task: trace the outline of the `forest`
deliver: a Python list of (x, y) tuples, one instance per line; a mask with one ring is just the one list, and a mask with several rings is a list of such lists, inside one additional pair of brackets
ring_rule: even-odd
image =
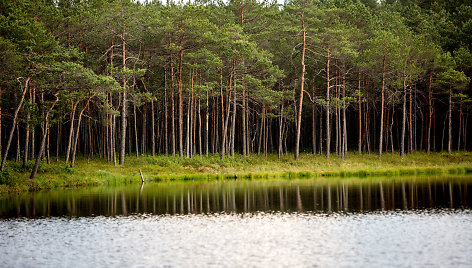
[(73, 167), (77, 158), (104, 159), (111, 165), (123, 165), (126, 157), (165, 155), (182, 158), (203, 157), (216, 153), (222, 159), (242, 155), (293, 154), (296, 161), (302, 152), (344, 159), (354, 154), (377, 154), (380, 159), (385, 152), (403, 155), (415, 152), (468, 151), (472, 149), (472, 140), (467, 138), (470, 132), (472, 57), (472, 4), (465, 0), (387, 0), (379, 2), (372, 0), (288, 0), (282, 5), (276, 2), (249, 0), (174, 2), (115, 0), (0, 0), (0, 139), (1, 171), (14, 162), (30, 167), (31, 179), (35, 177), (42, 162), (61, 161)]

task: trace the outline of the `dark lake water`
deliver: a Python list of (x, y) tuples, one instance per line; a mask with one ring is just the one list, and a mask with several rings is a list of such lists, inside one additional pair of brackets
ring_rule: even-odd
[(51, 267), (170, 266), (369, 266), (377, 267), (392, 266), (398, 267), (448, 266), (471, 267), (472, 260), (472, 177), (423, 177), (413, 178), (324, 179), (260, 180), (231, 180), (184, 182), (167, 182), (75, 189), (66, 189), (0, 197), (0, 267), (27, 267), (46, 266)]

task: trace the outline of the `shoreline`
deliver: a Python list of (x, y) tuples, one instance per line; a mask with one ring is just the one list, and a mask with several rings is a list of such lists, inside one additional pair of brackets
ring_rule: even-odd
[(241, 155), (235, 155), (235, 159), (228, 157), (224, 160), (220, 160), (218, 155), (203, 156), (201, 160), (198, 154), (192, 158), (181, 158), (169, 156), (155, 156), (127, 157), (125, 166), (116, 166), (101, 159), (94, 159), (88, 162), (87, 158), (80, 158), (73, 169), (60, 160), (47, 165), (43, 164), (35, 180), (29, 180), (31, 162), (23, 169), (21, 163), (10, 162), (4, 172), (0, 173), (0, 195), (14, 193), (32, 192), (42, 190), (69, 187), (97, 186), (110, 184), (131, 183), (141, 183), (139, 169), (141, 169), (146, 182), (155, 181), (202, 180), (235, 179), (265, 179), (327, 177), (384, 177), (446, 175), (465, 175), (472, 174), (472, 153), (466, 152), (457, 152), (450, 155), (443, 153), (426, 153), (417, 152), (407, 155), (403, 158), (396, 154), (386, 154), (379, 160), (377, 155), (350, 153), (344, 161), (334, 155), (328, 160), (323, 155), (301, 154), (298, 161), (293, 160), (293, 155), (289, 154), (279, 159), (274, 155), (263, 156), (253, 155), (245, 157)]

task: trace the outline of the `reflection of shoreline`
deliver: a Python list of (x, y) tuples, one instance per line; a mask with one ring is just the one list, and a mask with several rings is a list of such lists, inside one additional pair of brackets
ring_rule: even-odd
[(339, 212), (360, 213), (376, 211), (409, 210), (445, 208), (472, 208), (472, 201), (468, 197), (468, 192), (472, 191), (472, 180), (463, 178), (423, 178), (410, 180), (400, 179), (356, 179), (350, 180), (318, 179), (260, 181), (236, 180), (238, 181), (154, 183), (139, 186), (135, 185), (105, 188), (93, 188), (85, 190), (54, 191), (7, 198), (0, 200), (0, 218), (26, 217), (30, 218), (54, 216), (106, 216), (144, 214), (170, 214), (235, 213), (272, 212), (302, 212), (324, 213)]

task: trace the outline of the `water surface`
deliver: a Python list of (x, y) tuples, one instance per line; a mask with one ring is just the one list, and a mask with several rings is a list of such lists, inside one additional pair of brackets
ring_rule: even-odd
[(0, 267), (42, 266), (57, 267), (88, 267), (93, 264), (100, 267), (119, 266), (312, 266), (442, 266), (470, 266), (472, 259), (472, 201), (468, 194), (472, 189), (472, 178), (447, 178), (341, 179), (257, 180), (237, 180), (186, 182), (164, 182), (142, 185), (113, 186), (74, 190), (68, 189), (4, 197), (0, 198)]

